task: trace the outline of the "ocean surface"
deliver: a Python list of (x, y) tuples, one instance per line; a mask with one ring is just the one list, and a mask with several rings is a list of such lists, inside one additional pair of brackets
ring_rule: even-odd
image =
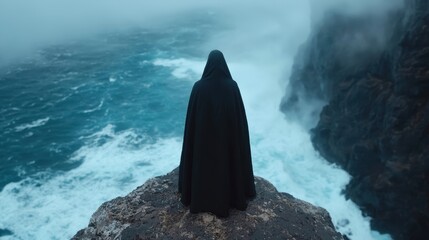
[[(194, 82), (201, 76), (207, 55), (211, 49), (206, 49), (207, 43), (220, 35), (216, 23), (209, 21), (196, 24), (182, 24), (159, 28), (137, 28), (102, 34), (65, 43), (44, 47), (31, 56), (11, 64), (0, 66), (0, 239), (68, 239), (88, 224), (92, 213), (104, 202), (119, 196), (124, 196), (149, 178), (169, 172), (179, 165), (185, 116), (190, 91)], [(327, 209), (337, 229), (352, 239), (391, 239), (387, 236), (370, 230), (369, 221), (353, 202), (345, 199), (341, 192), (350, 179), (347, 173), (324, 160), (313, 150), (308, 132), (297, 123), (287, 121), (283, 113), (279, 112), (279, 104), (284, 92), (293, 57), (289, 56), (275, 64), (253, 58), (242, 57), (238, 54), (229, 61), (228, 52), (224, 53), (233, 76), (241, 90), (249, 122), (254, 172), (270, 181), (280, 190)]]

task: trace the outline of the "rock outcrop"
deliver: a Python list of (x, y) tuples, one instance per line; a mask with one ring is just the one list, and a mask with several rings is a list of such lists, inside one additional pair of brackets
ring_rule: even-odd
[[(309, 40), (301, 49), (296, 60), (289, 88), (281, 107), (286, 114), (317, 116), (316, 121), (317, 125), (312, 131), (312, 140), (315, 147), (327, 160), (338, 164), (353, 176), (344, 193), (361, 207), (364, 212), (372, 218), (372, 227), (380, 231), (389, 233), (396, 239), (427, 239), (427, 229), (429, 229), (429, 0), (405, 0), (403, 8), (394, 10), (378, 15), (353, 16), (336, 13), (328, 14), (325, 19), (313, 32)], [(317, 108), (309, 113), (302, 113), (302, 109), (309, 109), (306, 104), (321, 101), (328, 104), (322, 108)]]
[(168, 174), (151, 179), (124, 197), (119, 197), (107, 202), (103, 203), (93, 215), (87, 228), (80, 230), (72, 239), (301, 239), (324, 239), (328, 240), (343, 239), (341, 235), (335, 231), (328, 212), (322, 208), (314, 206), (285, 193), (279, 193), (271, 183), (259, 177), (255, 178), (257, 197), (251, 201), (246, 211), (231, 210), (229, 218), (219, 218), (209, 213), (190, 214), (188, 209), (180, 203), (177, 191), (178, 171), (177, 168)]

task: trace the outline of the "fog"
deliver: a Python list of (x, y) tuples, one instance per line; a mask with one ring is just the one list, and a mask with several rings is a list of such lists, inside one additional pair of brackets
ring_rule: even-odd
[(128, 0), (120, 1), (108, 0), (102, 1), (92, 0), (88, 1), (82, 0), (46, 0), (36, 1), (14, 0), (1, 0), (0, 5), (0, 47), (0, 63), (11, 59), (15, 59), (26, 55), (33, 51), (47, 46), (53, 44), (60, 44), (72, 40), (85, 38), (101, 32), (118, 30), (136, 26), (149, 27), (153, 27), (169, 20), (178, 14), (186, 10), (189, 10), (189, 6), (197, 6), (197, 1), (187, 1), (189, 5), (175, 4), (171, 1), (156, 2)]
[[(181, 59), (183, 56), (175, 56), (170, 59), (158, 59), (153, 65), (178, 68), (183, 76), (190, 71), (201, 71), (207, 54), (213, 49), (222, 49), (229, 64), (233, 77), (239, 84), (246, 107), (252, 140), (252, 152), (255, 165), (255, 174), (265, 177), (276, 185), (280, 191), (286, 191), (296, 196), (328, 209), (335, 223), (343, 219), (350, 219), (350, 224), (340, 230), (344, 233), (353, 231), (355, 239), (371, 239), (369, 223), (362, 215), (358, 207), (340, 195), (341, 189), (349, 180), (346, 173), (330, 165), (318, 156), (312, 147), (308, 133), (292, 122), (286, 121), (283, 113), (278, 110), (281, 98), (285, 93), (295, 56), (299, 48), (308, 38), (313, 28), (317, 27), (326, 12), (334, 11), (353, 16), (367, 14), (383, 16), (387, 12), (401, 5), (402, 0), (246, 0), (220, 0), (216, 1), (186, 0), (165, 0), (153, 1), (131, 0), (43, 0), (36, 1), (14, 0), (0, 0), (0, 66), (22, 61), (49, 46), (84, 41), (104, 33), (127, 31), (134, 29), (148, 29), (153, 32), (165, 27), (176, 26), (178, 22), (193, 19), (192, 16), (206, 16), (219, 22), (225, 29), (217, 29), (199, 48), (201, 55), (196, 59)], [(157, 151), (148, 152), (144, 149), (133, 157), (127, 157), (128, 152), (119, 148), (117, 158), (110, 159), (109, 169), (115, 169), (117, 164), (113, 159), (138, 159), (146, 153), (148, 158), (161, 159), (169, 162), (163, 166), (153, 165), (153, 169), (168, 169), (176, 163), (178, 158), (171, 158), (179, 153), (180, 145), (174, 140), (171, 149), (171, 155), (165, 156), (166, 149), (163, 144)], [(336, 44), (346, 44), (359, 50), (374, 46), (369, 44), (360, 36), (346, 36)], [(383, 48), (385, 42), (384, 33), (384, 23), (368, 26), (369, 32), (375, 36), (378, 44), (376, 48)], [(307, 109), (320, 108), (326, 102), (316, 100), (305, 103)], [(87, 165), (83, 164), (80, 168), (60, 176), (68, 181), (68, 177), (73, 178)], [(104, 156), (111, 148), (100, 148), (100, 155), (97, 148), (96, 156)], [(83, 227), (88, 218), (79, 216), (83, 220), (73, 224)], [(59, 185), (55, 179), (44, 185)], [(44, 197), (35, 189), (35, 198)], [(67, 235), (74, 233), (77, 229), (68, 229)], [(104, 157), (93, 164), (104, 163)], [(72, 208), (65, 212), (78, 212)], [(100, 200), (106, 197), (99, 192)], [(90, 164), (89, 170), (93, 171), (94, 166)], [(91, 154), (83, 151), (89, 159)], [(77, 198), (79, 194), (69, 194)], [(155, 158), (150, 155), (161, 154)], [(106, 178), (109, 184), (110, 174)], [(53, 188), (45, 187), (50, 192)], [(114, 197), (120, 193), (113, 192)], [(191, 24), (201, 24), (197, 21)]]
[[(251, 39), (254, 31), (280, 31), (287, 35), (293, 32), (293, 37), (289, 36), (276, 40), (284, 40), (285, 49), (286, 53), (294, 53), (295, 46), (300, 44), (302, 37), (307, 35), (310, 21), (316, 24), (327, 10), (338, 9), (348, 14), (361, 14), (367, 12), (379, 13), (400, 4), (402, 0), (366, 0), (362, 1), (342, 0), (312, 0), (308, 1), (296, 0), (278, 0), (264, 1), (252, 0), (248, 1), (240, 0), (203, 1), (191, 0), (176, 1), (172, 0), (150, 1), (128, 0), (119, 1), (113, 0), (44, 0), (36, 1), (14, 0), (0, 0), (0, 64), (24, 57), (38, 49), (54, 44), (58, 44), (95, 35), (102, 32), (120, 30), (133, 27), (151, 28), (171, 23), (173, 21), (204, 12), (214, 12), (225, 15), (221, 17), (244, 30), (248, 30), (249, 36), (245, 36), (253, 41), (246, 41), (257, 49), (257, 44), (261, 44), (260, 39)], [(231, 32), (232, 36), (228, 36), (228, 45), (248, 48), (246, 42), (242, 45), (243, 35), (238, 38)], [(310, 15), (310, 4), (312, 12)]]
[(354, 16), (364, 15), (368, 14), (383, 15), (384, 13), (396, 8), (403, 6), (403, 0), (363, 0), (359, 1), (347, 0), (311, 0), (312, 20), (315, 24), (322, 18), (325, 13), (331, 11), (335, 11)]
[[(286, 88), (280, 109), (286, 112), (286, 116), (289, 120), (298, 122), (307, 129), (313, 129), (319, 120), (319, 115), (323, 107), (327, 104), (334, 93), (332, 87), (336, 85), (334, 80), (328, 79), (323, 79), (323, 73), (334, 66), (343, 74), (348, 73), (350, 74), (371, 61), (376, 59), (392, 44), (391, 40), (396, 26), (391, 22), (401, 14), (399, 10), (403, 7), (403, 0), (397, 0), (351, 1), (347, 0), (310, 0), (310, 35), (302, 46), (302, 51), (294, 58), (294, 66), (298, 73)], [(299, 69), (305, 69), (315, 63), (314, 69), (321, 74), (311, 79), (302, 79), (308, 77), (301, 73)], [(317, 49), (313, 46), (323, 46), (327, 49)], [(329, 62), (323, 63), (328, 58)]]
[[(273, 13), (265, 10), (274, 6), (268, 6), (261, 1), (219, 1), (205, 2), (193, 0), (173, 1), (174, 0), (151, 1), (125, 0), (121, 1), (109, 0), (92, 0), (88, 1), (82, 0), (46, 0), (36, 1), (14, 0), (0, 0), (0, 53), (0, 63), (26, 56), (38, 49), (54, 44), (59, 44), (95, 35), (99, 33), (116, 31), (134, 27), (149, 28), (156, 28), (173, 22), (179, 19), (185, 19), (191, 15), (215, 12), (221, 15), (226, 14), (233, 21), (242, 19), (251, 20), (250, 24), (258, 24), (259, 19), (263, 21), (263, 15)], [(284, 6), (283, 1), (275, 0), (269, 4)], [(277, 18), (283, 18), (280, 8), (275, 8)]]

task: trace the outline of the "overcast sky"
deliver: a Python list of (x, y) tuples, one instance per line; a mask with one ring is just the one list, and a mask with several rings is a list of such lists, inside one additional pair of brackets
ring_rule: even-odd
[[(36, 1), (19, 0), (0, 0), (0, 63), (6, 59), (18, 58), (34, 50), (48, 45), (61, 43), (70, 39), (81, 38), (105, 31), (114, 31), (118, 29), (138, 26), (147, 28), (159, 26), (177, 18), (182, 18), (187, 15), (207, 11), (224, 12), (230, 22), (238, 27), (246, 27), (254, 31), (263, 29), (272, 23), (274, 28), (280, 22), (279, 31), (282, 31), (282, 27), (296, 31), (298, 35), (307, 34), (309, 22), (318, 20), (325, 10), (335, 8), (350, 14), (360, 14), (370, 11), (381, 12), (399, 4), (403, 0), (309, 0), (311, 4), (310, 8), (308, 0), (226, 0), (209, 1), (187, 0), (160, 0), (156, 1), (136, 0), (43, 0)], [(311, 18), (309, 8), (314, 12)]]

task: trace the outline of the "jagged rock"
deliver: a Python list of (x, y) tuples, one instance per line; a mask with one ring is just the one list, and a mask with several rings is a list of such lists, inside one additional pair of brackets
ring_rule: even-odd
[(324, 209), (295, 198), (287, 193), (279, 193), (272, 184), (260, 177), (255, 178), (257, 197), (250, 202), (246, 211), (230, 210), (229, 218), (217, 218), (214, 214), (207, 213), (191, 214), (188, 208), (183, 206), (179, 200), (179, 195), (177, 191), (178, 169), (176, 169), (166, 175), (151, 179), (124, 197), (119, 197), (107, 202), (103, 203), (91, 218), (88, 227), (79, 231), (72, 239), (297, 239), (301, 240), (308, 239), (324, 239), (328, 240), (343, 239), (335, 230), (328, 212)]
[[(372, 218), (371, 226), (379, 231), (389, 233), (396, 239), (427, 239), (427, 230), (429, 226), (429, 2), (425, 0), (405, 0), (402, 8), (380, 15), (350, 16), (337, 13), (328, 15), (324, 22), (315, 29), (311, 37), (298, 55), (291, 79), (291, 85), (281, 107), (287, 114), (309, 108), (304, 106), (315, 99), (327, 102), (317, 119), (317, 125), (312, 131), (312, 140), (315, 147), (326, 160), (339, 164), (353, 176), (344, 193), (362, 208), (364, 212)], [(364, 42), (357, 47), (350, 36), (354, 36)], [(375, 32), (373, 27), (378, 25), (383, 32)], [(377, 44), (373, 37), (378, 37), (382, 44)]]

